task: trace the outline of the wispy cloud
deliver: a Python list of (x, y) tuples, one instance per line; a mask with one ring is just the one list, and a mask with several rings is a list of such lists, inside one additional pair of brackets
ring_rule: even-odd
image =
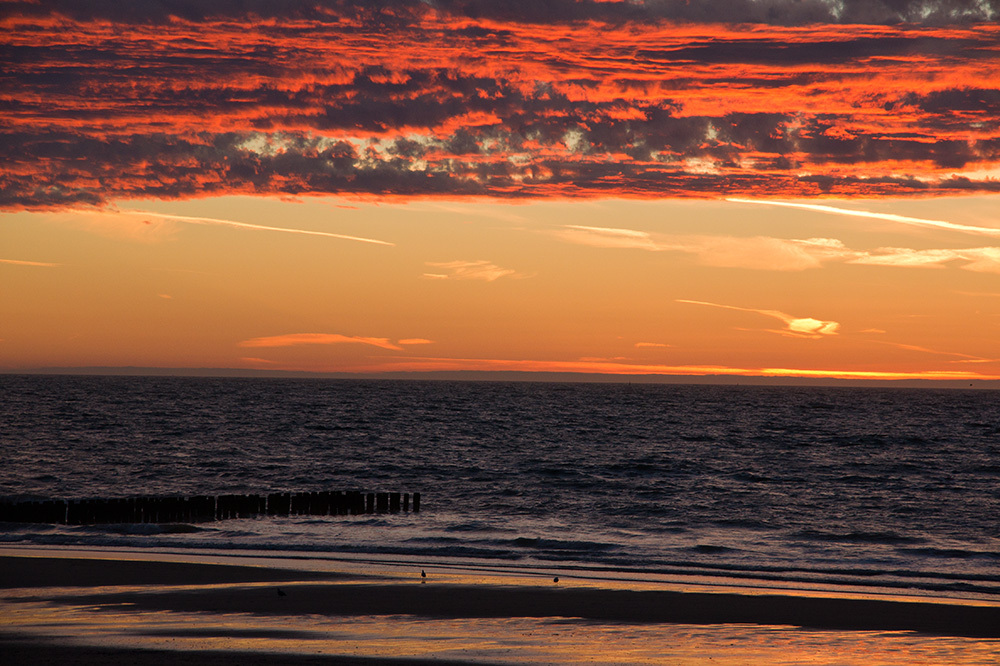
[(900, 267), (940, 267), (949, 262), (966, 262), (959, 267), (965, 270), (979, 272), (1000, 273), (1000, 247), (980, 247), (982, 248), (916, 250), (908, 248), (881, 248), (870, 253), (859, 253), (847, 263)]
[(649, 342), (638, 342), (633, 345), (637, 348), (668, 348), (674, 346), (667, 344), (663, 343)]
[(54, 267), (59, 266), (62, 264), (54, 263), (20, 260), (8, 259), (0, 259), (0, 263), (12, 265), (40, 267)]
[(595, 247), (614, 249), (635, 249), (659, 252), (677, 252), (695, 255), (701, 264), (720, 267), (794, 271), (818, 267), (825, 260), (842, 256), (844, 248), (840, 241), (829, 239), (790, 240), (766, 237), (709, 236), (689, 235), (654, 235), (647, 232), (629, 229), (567, 225), (553, 233), (558, 238), (567, 242)]
[(503, 277), (516, 276), (517, 272), (513, 269), (503, 268), (486, 260), (473, 261), (457, 260), (449, 262), (426, 262), (427, 266), (439, 269), (444, 272), (424, 273), (423, 277), (431, 279), (481, 280), (491, 282)]
[(905, 268), (937, 268), (956, 261), (963, 270), (1000, 273), (1000, 247), (985, 247), (950, 249), (922, 249), (891, 247), (862, 250), (849, 248), (841, 240), (828, 238), (786, 239), (762, 236), (750, 237), (682, 235), (678, 236), (658, 235), (629, 229), (567, 226), (553, 233), (556, 237), (568, 242), (596, 247), (684, 253), (694, 255), (702, 265), (725, 268), (739, 268), (778, 271), (798, 271), (816, 268), (831, 262)]
[(427, 339), (419, 338), (411, 338), (409, 339), (402, 339), (397, 341), (399, 345), (409, 346), (412, 345), (421, 345), (432, 344), (435, 342)]
[(574, 225), (565, 225), (562, 229), (554, 232), (556, 236), (573, 243), (597, 247), (639, 249), (658, 251), (666, 248), (653, 241), (649, 233), (630, 229), (598, 227)]
[(138, 210), (124, 210), (121, 214), (128, 214), (199, 225), (215, 225), (259, 231), (269, 231), (332, 238), (394, 247), (394, 243), (375, 239), (318, 231), (260, 225), (230, 220), (213, 218), (185, 216), (156, 213)]
[(776, 310), (756, 309), (693, 300), (677, 299), (678, 303), (694, 304), (738, 311), (749, 312), (771, 317), (783, 322), (786, 326), (785, 330), (773, 331), (782, 334), (798, 337), (817, 338), (836, 334), (839, 327), (839, 322), (819, 320), (808, 317), (795, 317)]
[(956, 363), (986, 363), (997, 362), (999, 359), (988, 358), (964, 353), (935, 350), (921, 346), (909, 344), (878, 341), (883, 344), (905, 350), (918, 352), (935, 355), (957, 357)]
[(240, 342), (237, 346), (251, 348), (266, 348), (287, 347), (307, 345), (365, 344), (388, 350), (401, 351), (403, 348), (386, 338), (381, 338), (354, 336), (347, 336), (339, 334), (317, 333), (296, 333), (254, 338)]
[(846, 249), (840, 241), (822, 238), (798, 239), (784, 239), (768, 237), (755, 237), (745, 238), (721, 236), (701, 238), (689, 246), (679, 245), (672, 249), (696, 255), (701, 264), (721, 268), (743, 268), (757, 270), (784, 271), (801, 271), (820, 267), (824, 262), (843, 258)]
[(945, 221), (911, 217), (894, 214), (840, 208), (826, 205), (796, 202), (730, 197), (725, 200), (732, 202), (794, 208), (848, 216), (876, 219), (916, 226), (936, 228), (1000, 238), (1000, 229), (994, 228), (960, 224)]

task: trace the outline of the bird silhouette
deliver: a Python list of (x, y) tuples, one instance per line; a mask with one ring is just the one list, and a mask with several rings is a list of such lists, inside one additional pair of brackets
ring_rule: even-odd
[(421, 577), (425, 579), (426, 579), (427, 575), (425, 571), (422, 568), (421, 573)]
[(285, 592), (280, 588), (277, 588), (277, 595), (282, 597), (287, 596)]

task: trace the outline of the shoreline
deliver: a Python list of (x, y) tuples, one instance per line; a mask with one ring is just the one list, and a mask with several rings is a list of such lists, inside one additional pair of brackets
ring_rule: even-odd
[(682, 591), (729, 592), (739, 595), (817, 596), (825, 598), (874, 599), (965, 605), (1000, 606), (1000, 595), (979, 590), (953, 589), (948, 585), (908, 585), (905, 580), (878, 580), (866, 582), (836, 579), (826, 580), (785, 573), (788, 569), (777, 570), (774, 576), (762, 571), (744, 571), (721, 568), (700, 571), (612, 566), (601, 563), (586, 564), (570, 561), (514, 561), (459, 556), (349, 552), (323, 550), (198, 547), (167, 545), (148, 546), (65, 544), (0, 544), (0, 557), (24, 557), (93, 560), (149, 561), (212, 565), (261, 571), (311, 572), (305, 576), (315, 576), (322, 572), (334, 575), (367, 575), (373, 571), (405, 577), (415, 569), (437, 570), (454, 583), (470, 576), (478, 580), (493, 578), (504, 582), (515, 580), (528, 585), (557, 576), (569, 581), (597, 586), (639, 589), (673, 589)]
[[(1000, 638), (1000, 605), (952, 599), (941, 601), (765, 591), (755, 589), (719, 591), (660, 589), (655, 585), (602, 584), (565, 577), (560, 582), (489, 574), (441, 575), (434, 568), (429, 579), (393, 571), (390, 563), (366, 573), (338, 562), (323, 561), (326, 570), (291, 568), (296, 563), (238, 564), (200, 555), (199, 562), (183, 561), (183, 557), (144, 552), (139, 560), (113, 550), (82, 558), (75, 553), (16, 554), (4, 548), (0, 552), (0, 591), (32, 590), (41, 598), (47, 589), (59, 588), (59, 593), (49, 598), (63, 604), (124, 607), (147, 612), (200, 612), (281, 615), (367, 616), (400, 615), (434, 618), (576, 618), (605, 622), (696, 624), (748, 624), (856, 631), (915, 631), (929, 634), (978, 638)], [(283, 583), (283, 593), (275, 593), (277, 583)]]
[[(178, 663), (178, 651), (168, 649), (134, 648), (82, 645), (65, 645), (39, 641), (30, 637), (9, 638), (0, 633), (0, 650), (9, 664), (30, 664), (34, 666), (59, 666), (70, 664), (77, 666), (103, 666), (111, 664), (141, 664), (145, 666), (173, 666)], [(183, 658), (185, 664), (212, 664), (216, 666), (422, 666), (447, 664), (451, 666), (487, 666), (485, 662), (464, 662), (452, 660), (447, 661), (412, 658), (372, 657), (337, 655), (281, 654), (269, 652), (202, 650), (186, 650)]]
[(890, 663), (901, 651), (915, 664), (940, 664), (941, 649), (949, 650), (949, 663), (983, 664), (1000, 651), (1000, 604), (958, 600), (934, 602), (901, 598), (847, 598), (815, 593), (777, 593), (751, 589), (724, 591), (643, 581), (597, 580), (560, 575), (558, 579), (426, 566), (427, 578), (413, 564), (291, 560), (159, 553), (147, 551), (80, 551), (2, 548), (0, 554), (0, 649), (12, 664), (132, 664), (158, 666), (176, 662), (181, 651), (185, 662), (239, 666), (278, 665), (416, 666), (422, 664), (682, 663), (686, 664), (823, 663), (817, 656), (836, 654), (839, 664)]

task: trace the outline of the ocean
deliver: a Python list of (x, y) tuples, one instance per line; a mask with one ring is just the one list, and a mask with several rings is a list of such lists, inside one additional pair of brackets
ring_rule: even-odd
[(360, 490), (422, 493), (420, 513), (331, 516), (264, 517), (192, 524), (62, 525), (0, 523), (0, 545), (142, 548), (174, 552), (279, 553), (306, 558), (376, 559), (426, 566), (439, 563), (531, 574), (678, 581), (758, 587), (1000, 600), (1000, 393), (982, 390), (369, 380), (44, 376), (0, 375), (0, 499), (11, 500)]

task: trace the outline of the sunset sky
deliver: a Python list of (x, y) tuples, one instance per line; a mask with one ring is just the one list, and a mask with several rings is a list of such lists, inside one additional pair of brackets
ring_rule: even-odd
[(1000, 0), (978, 0), (434, 1), (14, 1), (0, 0), (0, 158), (0, 371), (117, 366), (350, 372), (504, 370), (621, 374), (785, 376), (831, 378), (1000, 379)]

